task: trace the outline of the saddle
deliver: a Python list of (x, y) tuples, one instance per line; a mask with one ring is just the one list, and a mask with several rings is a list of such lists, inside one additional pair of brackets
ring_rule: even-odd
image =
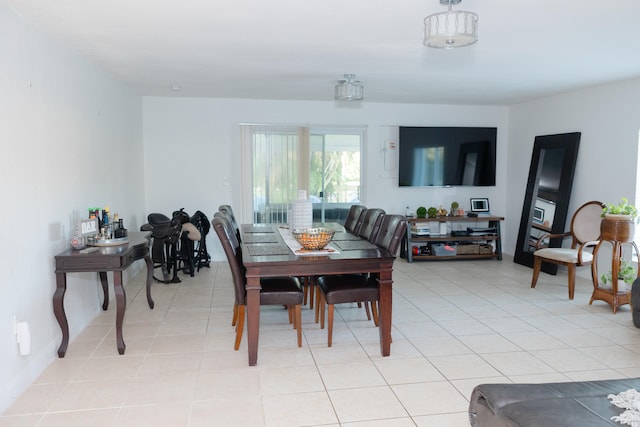
[[(162, 279), (154, 278), (158, 281), (165, 283), (179, 283), (180, 279), (177, 276), (177, 260), (176, 255), (177, 249), (176, 245), (181, 235), (182, 229), (182, 215), (174, 215), (172, 219), (161, 213), (152, 213), (148, 215), (148, 225), (140, 228), (150, 230), (153, 238), (152, 249), (152, 259), (156, 267), (160, 267), (162, 272)], [(170, 270), (173, 269), (173, 278), (169, 279)]]

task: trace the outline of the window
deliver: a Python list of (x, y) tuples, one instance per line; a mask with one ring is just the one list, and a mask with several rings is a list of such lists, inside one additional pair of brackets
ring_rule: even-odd
[(314, 204), (314, 221), (318, 222), (343, 220), (351, 204), (359, 202), (361, 195), (361, 148), (364, 136), (364, 129), (317, 128), (281, 126), (247, 125), (242, 127), (243, 133), (243, 206), (249, 206), (253, 223), (286, 223), (289, 203), (296, 198), (298, 190), (306, 190), (310, 199)]

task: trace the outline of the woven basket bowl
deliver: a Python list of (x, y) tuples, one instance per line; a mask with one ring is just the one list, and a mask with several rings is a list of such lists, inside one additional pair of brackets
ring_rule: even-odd
[(316, 250), (323, 249), (330, 241), (333, 237), (335, 230), (328, 228), (305, 228), (307, 229), (295, 230), (291, 233), (305, 250)]

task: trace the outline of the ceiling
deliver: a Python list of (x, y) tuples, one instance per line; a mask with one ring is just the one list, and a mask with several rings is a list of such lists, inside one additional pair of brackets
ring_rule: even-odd
[(333, 101), (334, 83), (346, 73), (354, 73), (364, 84), (365, 102), (509, 105), (589, 86), (640, 77), (640, 1), (636, 0), (464, 0), (453, 10), (468, 10), (479, 14), (479, 41), (473, 46), (448, 50), (427, 48), (422, 44), (424, 16), (447, 10), (436, 0), (123, 0), (98, 1), (76, 0), (0, 0), (49, 36), (58, 39), (92, 60), (142, 95)]

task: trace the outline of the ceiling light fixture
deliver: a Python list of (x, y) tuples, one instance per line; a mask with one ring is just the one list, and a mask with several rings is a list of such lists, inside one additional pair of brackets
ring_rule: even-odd
[(466, 11), (452, 11), (452, 5), (459, 4), (462, 0), (440, 0), (440, 4), (448, 6), (448, 11), (434, 14), (427, 16), (424, 20), (424, 43), (427, 47), (448, 49), (466, 46), (476, 43), (478, 39), (477, 31), (478, 25), (478, 14)]
[(355, 74), (344, 74), (345, 79), (337, 81), (335, 88), (335, 100), (347, 101), (362, 100), (363, 98), (363, 84), (359, 81), (355, 80)]

